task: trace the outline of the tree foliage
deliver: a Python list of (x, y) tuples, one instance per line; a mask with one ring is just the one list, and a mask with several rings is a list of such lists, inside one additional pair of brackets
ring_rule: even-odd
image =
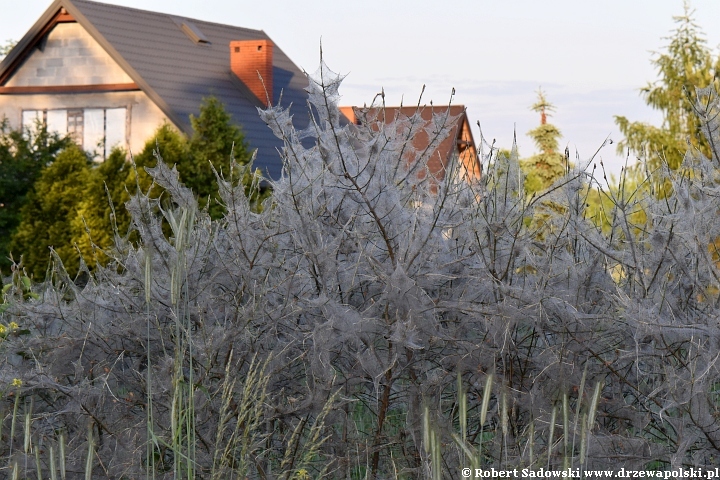
[(14, 47), (17, 43), (16, 41), (9, 39), (8, 38), (3, 45), (0, 45), (0, 60), (2, 60)]
[(525, 176), (525, 188), (527, 193), (531, 194), (545, 190), (566, 173), (567, 169), (567, 160), (559, 151), (559, 140), (561, 133), (557, 127), (547, 122), (547, 119), (556, 108), (547, 100), (543, 91), (538, 90), (538, 101), (530, 107), (534, 111), (540, 113), (540, 125), (527, 133), (533, 140), (539, 153), (521, 162), (521, 167)]
[[(186, 159), (177, 165), (181, 180), (199, 197), (201, 207), (208, 206), (212, 218), (220, 218), (223, 211), (213, 169), (223, 173), (229, 176), (232, 157), (240, 165), (246, 165), (250, 160), (250, 154), (241, 129), (231, 122), (231, 118), (217, 98), (211, 97), (204, 101), (198, 117), (191, 116), (191, 122), (193, 129), (193, 133), (189, 139)], [(249, 190), (252, 182), (251, 172), (248, 172), (244, 179), (232, 179), (243, 182)], [(235, 169), (234, 174), (240, 174)]]
[(622, 154), (627, 148), (642, 160), (646, 161), (651, 172), (666, 163), (672, 169), (678, 169), (689, 146), (700, 150), (706, 156), (710, 155), (711, 150), (707, 140), (700, 132), (701, 124), (694, 110), (695, 89), (713, 85), (717, 89), (720, 85), (720, 56), (715, 56), (707, 46), (703, 33), (692, 17), (694, 13), (687, 2), (684, 5), (684, 14), (674, 17), (676, 28), (667, 39), (669, 42), (665, 51), (661, 53), (657, 53), (652, 61), (658, 72), (658, 80), (647, 84), (640, 91), (647, 105), (662, 113), (663, 121), (660, 127), (641, 122), (633, 122), (623, 116), (616, 116), (615, 121), (625, 139), (618, 143), (618, 152)]
[(87, 186), (91, 184), (93, 175), (87, 155), (74, 145), (60, 152), (54, 162), (43, 170), (21, 211), (22, 221), (13, 235), (10, 248), (14, 252), (22, 252), (23, 264), (29, 273), (37, 279), (43, 279), (50, 263), (50, 253), (49, 248), (53, 248), (70, 272), (77, 274), (80, 256), (74, 241), (78, 237), (73, 233), (77, 228), (78, 207), (86, 201)]
[(11, 263), (9, 259), (10, 252), (9, 248), (11, 236), (20, 223), (22, 216), (21, 212), (35, 183), (39, 177), (42, 169), (53, 161), (59, 152), (69, 144), (69, 140), (48, 133), (46, 129), (40, 126), (33, 132), (13, 131), (9, 129), (6, 120), (0, 124), (0, 270), (7, 274)]
[[(525, 195), (517, 162), (482, 157), (487, 169), (478, 184), (459, 181), (459, 167), (451, 168), (439, 186), (417, 173), (426, 167), (427, 154), (413, 150), (411, 139), (423, 128), (436, 146), (451, 130), (452, 120), (439, 115), (428, 125), (419, 113), (395, 121), (341, 125), (337, 106), (339, 78), (323, 65), (308, 89), (313, 129), (296, 131), (288, 110), (276, 105), (261, 114), (284, 144), (285, 176), (273, 184), (272, 207), (253, 212), (245, 187), (228, 181), (237, 165), (218, 179), (218, 192), (227, 210), (215, 221), (163, 161), (147, 171), (173, 201), (166, 203), (141, 191), (127, 205), (140, 242), (117, 246), (114, 263), (96, 269), (82, 288), (73, 285), (58, 262), (51, 281), (35, 286), (39, 299), (16, 294), (0, 319), (6, 326), (0, 381), (12, 387), (28, 426), (0, 446), (0, 454), (17, 463), (26, 477), (36, 477), (34, 452), (17, 449), (26, 430), (32, 445), (58, 446), (65, 437), (67, 461), (77, 472), (89, 464), (102, 477), (211, 478), (454, 478), (463, 466), (510, 468), (671, 469), (715, 466), (720, 455), (718, 350), (720, 278), (713, 241), (720, 236), (720, 222), (706, 221), (720, 210), (719, 150), (709, 157), (692, 150), (685, 166), (693, 175), (662, 171), (673, 187), (663, 202), (638, 194), (617, 199), (602, 230), (586, 218), (587, 186), (597, 184), (584, 165), (577, 165), (540, 200)], [(720, 145), (719, 100), (714, 90), (703, 90), (701, 100), (711, 107), (700, 119), (711, 145)], [(637, 208), (646, 208), (648, 221), (633, 222)], [(542, 225), (524, 221), (543, 214)]]
[[(164, 189), (155, 183), (146, 170), (156, 166), (158, 155), (176, 167), (181, 177), (199, 198), (201, 208), (208, 208), (212, 218), (221, 217), (224, 208), (219, 197), (213, 169), (229, 174), (232, 157), (238, 165), (248, 165), (250, 157), (240, 128), (231, 123), (231, 118), (217, 98), (209, 98), (202, 104), (198, 118), (191, 117), (194, 133), (189, 139), (168, 124), (162, 125), (134, 159), (135, 166), (126, 161), (127, 153), (116, 149), (104, 163), (88, 165), (88, 172), (66, 171), (61, 168), (46, 169), (35, 188), (40, 192), (33, 197), (33, 205), (22, 211), (24, 220), (20, 223), (20, 208), (14, 209), (5, 229), (8, 241), (14, 234), (12, 246), (16, 262), (23, 254), (23, 265), (39, 279), (44, 275), (50, 257), (48, 247), (52, 246), (72, 275), (78, 272), (80, 255), (91, 269), (108, 259), (103, 251), (114, 244), (116, 235), (123, 237), (127, 234), (131, 219), (125, 205), (138, 191), (148, 193), (154, 198), (162, 198)], [(0, 198), (9, 198), (12, 205), (22, 205), (23, 197), (16, 194), (17, 189), (28, 188), (37, 178), (42, 168), (52, 162), (52, 155), (69, 143), (48, 135), (41, 129), (31, 144), (19, 132), (9, 132), (8, 136), (14, 143), (8, 142), (5, 152), (15, 152), (17, 169), (33, 166), (32, 176), (23, 170), (1, 169), (4, 175), (13, 176), (4, 183), (7, 194), (0, 190)], [(247, 168), (235, 168), (232, 182), (245, 184), (248, 192), (260, 174)], [(263, 194), (254, 190), (253, 204), (258, 203)], [(72, 158), (78, 163), (81, 152), (73, 148)], [(62, 193), (62, 188), (69, 188), (67, 195)], [(50, 213), (54, 210), (60, 212), (56, 217)], [(0, 221), (6, 210), (0, 210)], [(16, 182), (18, 176), (23, 177), (21, 182)]]
[(127, 153), (121, 149), (113, 149), (107, 159), (99, 165), (92, 163), (90, 175), (84, 188), (83, 198), (76, 204), (75, 213), (70, 222), (72, 233), (72, 242), (89, 267), (94, 268), (98, 263), (103, 264), (107, 262), (109, 258), (103, 251), (120, 239), (115, 238), (123, 231), (127, 232), (128, 213), (124, 206), (127, 195), (127, 180), (132, 168), (127, 159)]
[[(232, 159), (239, 165), (248, 165), (251, 158), (242, 130), (234, 123), (222, 104), (216, 97), (209, 97), (204, 100), (198, 117), (190, 116), (193, 132), (189, 138), (184, 135), (168, 124), (161, 125), (152, 138), (147, 141), (143, 150), (133, 158), (137, 168), (129, 171), (124, 188), (130, 194), (135, 194), (138, 187), (145, 192), (153, 188), (152, 196), (159, 197), (162, 193), (162, 187), (153, 184), (151, 176), (147, 174), (146, 169), (155, 167), (158, 155), (168, 164), (176, 167), (184, 184), (192, 190), (198, 198), (202, 209), (208, 207), (212, 218), (219, 218), (224, 210), (218, 192), (214, 171), (229, 173)], [(233, 181), (244, 183), (249, 193), (252, 184), (261, 173), (246, 169), (242, 178), (234, 178)], [(129, 217), (125, 213), (119, 223), (123, 231), (128, 225)], [(123, 205), (129, 199), (129, 195), (121, 195)], [(254, 202), (259, 202), (259, 192), (255, 192)], [(236, 175), (241, 173), (236, 170)]]
[(155, 198), (159, 198), (165, 190), (154, 182), (147, 170), (156, 166), (158, 155), (170, 165), (176, 165), (187, 161), (188, 155), (188, 147), (186, 137), (171, 125), (164, 123), (146, 143), (142, 151), (133, 156), (133, 164), (128, 163), (125, 167), (125, 176), (122, 180), (112, 191), (112, 198), (114, 203), (120, 207), (116, 209), (116, 221), (120, 235), (126, 235), (130, 226), (131, 218), (129, 212), (123, 207), (133, 195), (143, 192)]

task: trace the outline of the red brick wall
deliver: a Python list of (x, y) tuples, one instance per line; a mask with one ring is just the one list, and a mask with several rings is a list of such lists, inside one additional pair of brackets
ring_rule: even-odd
[(244, 40), (230, 42), (230, 65), (232, 71), (266, 107), (272, 100), (273, 91), (272, 87), (273, 83), (272, 69), (273, 65), (273, 43), (269, 40)]

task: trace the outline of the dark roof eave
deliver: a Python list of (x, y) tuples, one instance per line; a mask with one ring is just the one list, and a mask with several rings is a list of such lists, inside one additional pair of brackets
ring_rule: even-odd
[(22, 59), (27, 49), (35, 45), (37, 38), (42, 32), (45, 27), (55, 16), (62, 6), (63, 0), (55, 0), (45, 11), (41, 16), (11, 50), (5, 58), (0, 63), (0, 78), (3, 78), (10, 69), (14, 69), (17, 65), (17, 62)]

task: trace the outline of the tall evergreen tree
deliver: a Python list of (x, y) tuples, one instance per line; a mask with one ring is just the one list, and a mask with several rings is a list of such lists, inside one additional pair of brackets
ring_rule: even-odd
[(128, 163), (124, 163), (121, 176), (123, 180), (112, 184), (111, 191), (111, 197), (116, 208), (116, 222), (120, 235), (126, 235), (130, 222), (130, 217), (124, 205), (139, 188), (143, 193), (147, 193), (156, 198), (162, 195), (163, 189), (154, 183), (145, 168), (154, 168), (157, 163), (156, 153), (169, 165), (177, 165), (187, 162), (189, 155), (187, 138), (172, 126), (166, 123), (159, 127), (153, 136), (146, 142), (142, 151), (133, 157), (134, 167)]
[[(190, 120), (193, 128), (193, 133), (189, 140), (188, 151), (189, 155), (184, 159), (177, 166), (182, 181), (198, 196), (201, 206), (208, 205), (212, 218), (219, 218), (223, 212), (223, 207), (219, 204), (218, 189), (213, 167), (219, 172), (229, 176), (231, 155), (239, 164), (247, 164), (251, 157), (241, 129), (236, 125), (232, 123), (230, 114), (226, 112), (221, 102), (216, 97), (210, 97), (204, 100), (198, 117), (191, 116)], [(243, 180), (247, 186), (252, 179), (248, 177), (243, 179), (235, 178), (235, 182)]]
[(547, 119), (556, 108), (547, 100), (541, 88), (538, 92), (538, 101), (530, 107), (534, 111), (540, 113), (540, 125), (527, 133), (533, 140), (540, 153), (521, 161), (521, 168), (525, 176), (525, 189), (527, 194), (532, 194), (549, 188), (553, 182), (565, 174), (567, 167), (565, 157), (558, 151), (561, 132), (556, 126), (548, 123)]
[[(168, 124), (161, 126), (152, 138), (146, 142), (144, 149), (134, 159), (138, 169), (129, 171), (125, 187), (130, 194), (134, 193), (138, 185), (146, 192), (153, 182), (144, 169), (156, 165), (156, 154), (160, 155), (167, 164), (176, 166), (182, 180), (197, 196), (202, 207), (208, 206), (212, 218), (219, 218), (223, 212), (223, 207), (219, 204), (218, 189), (213, 168), (225, 175), (229, 175), (231, 154), (239, 164), (247, 164), (251, 157), (241, 129), (233, 123), (231, 117), (217, 98), (209, 96), (201, 106), (199, 116), (190, 118), (194, 133), (188, 138)], [(249, 186), (253, 180), (252, 175), (259, 175), (259, 172), (246, 172), (243, 178), (233, 179)], [(161, 189), (155, 184), (153, 195), (160, 196)], [(127, 215), (123, 213), (123, 221), (119, 224), (126, 226)], [(123, 202), (130, 198), (127, 194), (122, 194)]]
[(673, 169), (679, 168), (689, 144), (708, 155), (709, 149), (706, 139), (700, 133), (700, 123), (693, 110), (693, 98), (696, 87), (706, 87), (713, 83), (719, 87), (718, 74), (720, 70), (720, 56), (714, 56), (707, 46), (703, 32), (695, 22), (693, 16), (694, 12), (686, 1), (683, 15), (673, 17), (677, 27), (668, 38), (669, 42), (665, 52), (656, 54), (652, 62), (657, 69), (659, 78), (641, 89), (641, 94), (647, 105), (661, 112), (663, 116), (662, 125), (658, 127), (642, 122), (632, 122), (623, 116), (615, 116), (615, 121), (625, 139), (618, 144), (618, 152), (622, 153), (628, 148), (636, 155), (646, 160), (653, 171), (665, 162)]

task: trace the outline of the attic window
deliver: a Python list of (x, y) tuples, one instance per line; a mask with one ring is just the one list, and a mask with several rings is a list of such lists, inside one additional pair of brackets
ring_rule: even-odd
[(188, 21), (183, 21), (180, 27), (183, 32), (196, 44), (203, 44), (208, 45), (212, 43), (209, 40), (196, 25)]

